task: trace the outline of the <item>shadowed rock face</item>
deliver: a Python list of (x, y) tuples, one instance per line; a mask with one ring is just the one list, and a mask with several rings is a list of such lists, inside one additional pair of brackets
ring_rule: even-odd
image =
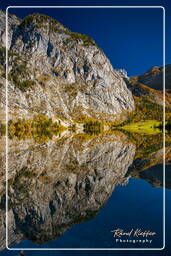
[[(0, 30), (0, 45), (3, 45), (1, 46), (6, 47), (6, 23), (5, 19), (6, 21), (5, 11), (4, 13), (1, 9), (0, 11), (0, 25), (1, 23)], [(10, 14), (8, 18), (8, 32), (9, 36), (8, 34), (9, 43), (8, 43), (10, 47), (12, 36), (12, 35), (17, 26), (19, 25), (21, 21), (14, 15), (12, 15)]]
[[(54, 117), (63, 118), (71, 122), (77, 120), (81, 117), (90, 117), (103, 120), (113, 121), (120, 118), (122, 112), (134, 110), (134, 101), (131, 93), (128, 89), (120, 73), (113, 69), (111, 64), (103, 52), (98, 48), (93, 40), (86, 36), (71, 32), (60, 23), (45, 15), (35, 14), (27, 17), (23, 20), (19, 20), (14, 16), (10, 16), (9, 29), (10, 29), (9, 38), (9, 71), (10, 79), (8, 88), (9, 102), (9, 111), (12, 116), (24, 117), (24, 115), (28, 117), (34, 114), (39, 113)], [(5, 67), (5, 57), (1, 59), (0, 80), (1, 84), (5, 83), (3, 76), (3, 67)], [(5, 14), (0, 11), (0, 24), (2, 28), (1, 34), (4, 35)], [(0, 93), (2, 99), (2, 103), (5, 104), (5, 91), (2, 86)]]
[[(153, 67), (142, 75), (138, 76), (138, 82), (143, 83), (148, 86), (154, 88), (154, 89), (163, 90), (163, 67), (160, 67), (157, 66)], [(166, 88), (170, 89), (171, 83), (171, 64), (167, 64), (165, 67), (165, 74), (166, 84)]]
[[(87, 138), (83, 135), (75, 135), (77, 136), (64, 138), (57, 142), (52, 141), (38, 146), (34, 148), (16, 152), (9, 155), (9, 171), (10, 175), (9, 186), (9, 234), (10, 232), (9, 241), (10, 244), (19, 242), (22, 239), (28, 239), (38, 243), (43, 243), (55, 239), (76, 223), (79, 223), (95, 216), (96, 214), (108, 199), (116, 185), (124, 184), (127, 180), (124, 177), (133, 160), (135, 152), (135, 146), (127, 141), (126, 136), (122, 135), (121, 137), (117, 135), (100, 136), (93, 138)], [(2, 217), (4, 214), (3, 201), (3, 196), (1, 205)], [(1, 249), (3, 246), (3, 239), (1, 239)], [(2, 225), (4, 229), (4, 223)]]

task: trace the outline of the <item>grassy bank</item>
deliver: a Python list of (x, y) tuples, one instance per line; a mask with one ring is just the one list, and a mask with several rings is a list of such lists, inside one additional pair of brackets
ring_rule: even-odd
[(133, 123), (130, 123), (121, 127), (122, 130), (124, 130), (134, 133), (147, 134), (151, 135), (149, 134), (155, 134), (162, 133), (162, 129), (158, 128), (161, 126), (161, 122), (160, 121), (152, 120), (148, 120), (146, 121), (137, 122)]

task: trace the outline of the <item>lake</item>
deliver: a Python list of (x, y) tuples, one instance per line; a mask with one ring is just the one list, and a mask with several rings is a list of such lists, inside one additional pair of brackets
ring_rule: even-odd
[[(163, 244), (163, 184), (162, 145), (153, 148), (146, 144), (139, 146), (126, 135), (120, 132), (114, 132), (93, 136), (82, 134), (67, 134), (57, 136), (46, 142), (40, 144), (31, 139), (21, 140), (14, 139), (9, 141), (9, 170), (8, 174), (9, 180), (8, 185), (9, 205), (8, 218), (9, 248), (161, 248)], [(1, 205), (1, 213), (3, 221), (5, 212), (4, 205), (4, 196), (2, 196)], [(4, 249), (4, 235), (1, 239), (1, 255), (8, 255)], [(167, 190), (170, 197), (170, 183), (169, 174), (167, 171)], [(125, 233), (118, 236), (113, 231), (119, 229)], [(170, 150), (168, 146), (166, 152), (168, 157)], [(35, 255), (28, 251), (25, 255)], [(47, 255), (45, 251), (40, 255)], [(17, 251), (12, 253), (17, 256)], [(145, 231), (151, 232), (146, 235)]]

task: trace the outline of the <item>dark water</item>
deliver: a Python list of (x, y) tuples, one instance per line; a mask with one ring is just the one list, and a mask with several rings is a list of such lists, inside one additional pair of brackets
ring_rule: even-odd
[[(11, 167), (18, 170), (13, 182), (9, 184), (9, 204), (14, 216), (11, 223), (15, 222), (15, 227), (9, 225), (9, 247), (12, 249), (23, 248), (33, 248), (37, 249), (44, 248), (106, 248), (110, 249), (119, 248), (163, 248), (163, 190), (162, 185), (163, 167), (161, 163), (155, 166), (150, 165), (156, 151), (152, 155), (134, 161), (136, 153), (136, 147), (119, 136), (110, 135), (109, 138), (93, 138), (88, 142), (82, 140), (81, 147), (78, 138), (68, 138), (59, 142), (51, 143), (47, 145), (47, 143), (31, 148), (27, 149), (18, 150), (18, 144), (8, 160), (15, 160), (16, 165)], [(26, 255), (66, 255), (70, 252), (54, 251), (26, 251)], [(153, 236), (142, 237), (133, 235), (137, 229), (143, 231), (156, 232)], [(120, 229), (126, 232), (132, 231), (131, 236), (123, 235), (119, 238), (113, 237), (114, 233), (110, 231)], [(0, 255), (18, 255), (20, 251), (14, 251), (2, 250)], [(170, 188), (169, 169), (167, 169), (166, 175), (168, 180), (167, 187)], [(98, 252), (102, 255), (116, 255), (116, 251), (104, 253)], [(166, 188), (167, 203), (171, 196), (170, 190)], [(72, 254), (84, 255), (85, 252), (75, 252)], [(167, 227), (166, 243), (168, 240), (169, 233)], [(144, 169), (145, 164), (150, 163), (149, 168)], [(125, 255), (120, 252), (117, 251), (117, 255)], [(170, 219), (166, 216), (167, 220), (170, 224)], [(91, 255), (88, 251), (85, 255)], [(157, 151), (157, 156), (161, 151)], [(159, 253), (154, 255), (164, 255)]]
[[(86, 222), (74, 226), (58, 239), (40, 246), (43, 248), (97, 248), (138, 247), (144, 247), (161, 248), (163, 245), (162, 241), (163, 231), (163, 222), (162, 224), (163, 210), (162, 203), (163, 189), (153, 187), (145, 181), (132, 178), (130, 180), (128, 185), (123, 187), (117, 187), (110, 198), (106, 203), (102, 209), (98, 212), (96, 217)], [(119, 228), (129, 231), (133, 228), (134, 229), (150, 230), (156, 232), (157, 235), (153, 238), (152, 244), (145, 243), (141, 244), (127, 243), (116, 243), (111, 230)], [(40, 247), (28, 241), (23, 241), (14, 247), (16, 248), (35, 248)]]

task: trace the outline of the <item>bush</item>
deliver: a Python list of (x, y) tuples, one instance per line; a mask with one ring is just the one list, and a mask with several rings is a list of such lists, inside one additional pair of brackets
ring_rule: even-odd
[(1, 47), (0, 50), (0, 64), (3, 65), (5, 64), (6, 58), (6, 49), (3, 47)]
[(76, 40), (78, 41), (81, 40), (83, 41), (84, 46), (96, 45), (95, 41), (86, 35), (72, 32), (70, 32), (71, 37)]
[(104, 128), (102, 123), (98, 121), (91, 121), (84, 124), (84, 132), (90, 134), (98, 134), (102, 132), (103, 132), (103, 130)]
[(30, 75), (30, 71), (27, 67), (27, 62), (20, 59), (15, 59), (13, 63), (12, 68), (8, 76), (9, 76), (9, 79), (13, 81), (15, 87), (19, 88), (20, 90), (25, 91), (29, 88), (30, 88), (34, 85), (34, 81), (30, 79), (29, 80)]
[(5, 135), (6, 129), (6, 125), (2, 123), (0, 123), (0, 133), (1, 137), (3, 135)]
[(35, 138), (36, 141), (42, 141), (44, 142), (50, 139), (53, 135), (57, 135), (63, 128), (61, 125), (56, 122), (53, 122), (51, 118), (48, 117), (43, 115), (35, 115), (33, 119), (26, 119), (10, 120), (8, 123), (9, 137), (12, 138), (14, 137), (23, 138), (21, 139), (31, 137)]
[(21, 91), (25, 91), (29, 88), (32, 88), (34, 84), (34, 82), (35, 81), (31, 80), (17, 81), (19, 80), (15, 81), (15, 86), (19, 88)]

